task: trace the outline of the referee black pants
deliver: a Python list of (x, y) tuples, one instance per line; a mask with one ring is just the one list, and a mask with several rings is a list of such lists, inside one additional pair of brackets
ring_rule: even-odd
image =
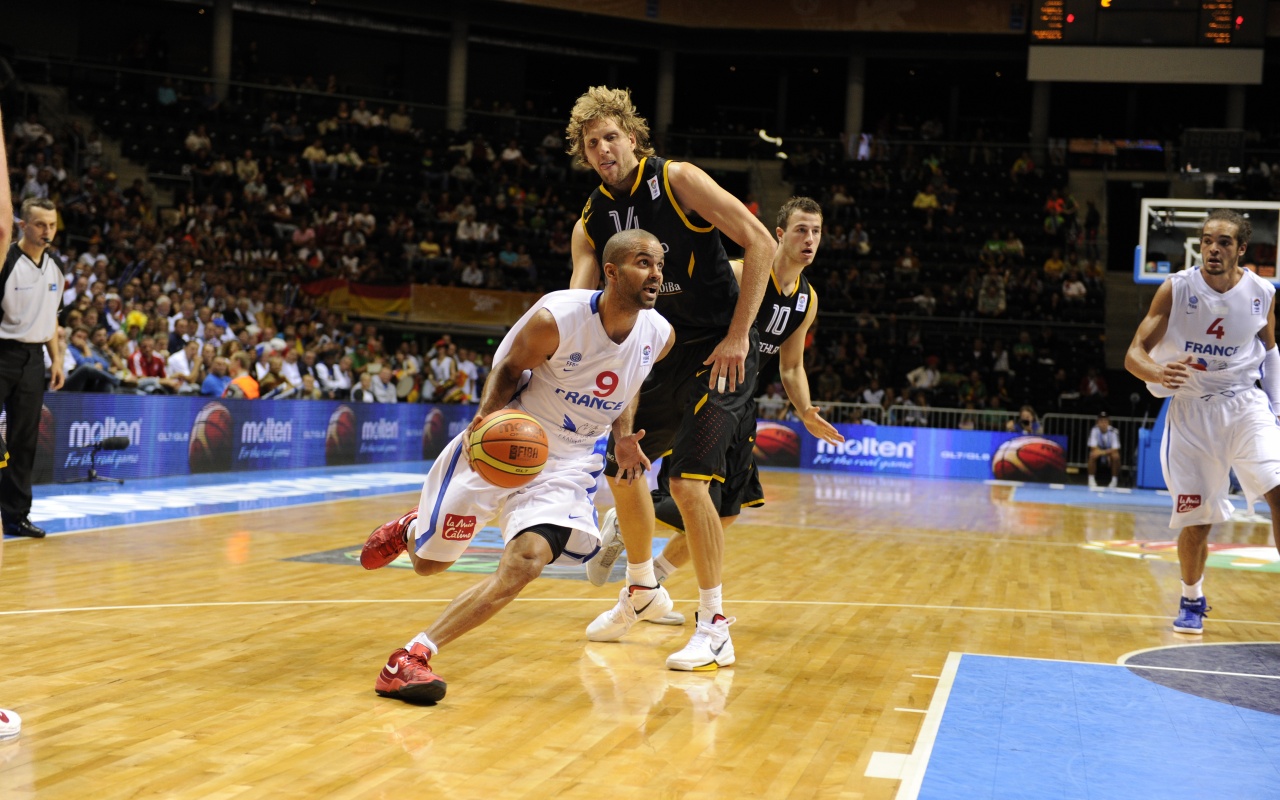
[(0, 395), (7, 417), (5, 440), (10, 454), (8, 466), (0, 471), (0, 513), (6, 523), (15, 523), (27, 518), (32, 504), (32, 478), (45, 385), (43, 345), (22, 343), (12, 340), (0, 339)]

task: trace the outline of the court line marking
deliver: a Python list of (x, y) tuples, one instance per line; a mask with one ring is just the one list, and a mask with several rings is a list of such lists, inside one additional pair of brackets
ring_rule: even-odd
[[(343, 498), (323, 499), (257, 509), (235, 510), (198, 514), (138, 522), (133, 522), (48, 533), (47, 538), (93, 533), (123, 528), (135, 528), (149, 525), (170, 524), (232, 515), (255, 514), (291, 510), (304, 507), (334, 503), (362, 501), (392, 497), (399, 494), (420, 495), (420, 490), (396, 491)], [(40, 541), (29, 537), (14, 537), (3, 537), (5, 545), (11, 545), (18, 541)]]
[(957, 652), (949, 652), (944, 665), (938, 687), (934, 693), (912, 750), (903, 765), (900, 784), (896, 796), (896, 800), (916, 800), (921, 789), (926, 768), (936, 741), (945, 708), (957, 674), (962, 654)]
[(899, 707), (895, 707), (894, 710), (899, 712), (910, 713), (923, 714), (927, 714), (927, 709), (919, 709)]
[[(1218, 671), (1214, 670), (1131, 664), (1116, 662), (1096, 662), (1026, 656), (985, 654), (981, 653), (965, 653), (970, 655), (994, 658), (1025, 660), (1056, 663), (1092, 665), (1133, 670), (1148, 670), (1182, 672), (1206, 675), (1212, 675), (1280, 680), (1280, 675), (1270, 675), (1251, 673), (1241, 673)], [(1159, 650), (1211, 646), (1198, 644), (1189, 644), (1150, 648), (1131, 654)], [(1216, 645), (1233, 645), (1280, 644), (1280, 642), (1221, 642)]]
[(872, 754), (864, 774), (866, 777), (875, 778), (892, 779), (896, 780), (900, 778), (909, 758), (909, 754), (876, 751)]
[[(870, 608), (961, 612), (1022, 614), (1146, 620), (1168, 620), (1167, 615), (1013, 608), (954, 606), (919, 604), (875, 603), (851, 601), (819, 601), (731, 599), (727, 601), (736, 605), (783, 605), (823, 607)], [(0, 611), (0, 617), (22, 615), (79, 612), (176, 608), (206, 608), (283, 605), (447, 603), (454, 599), (450, 597), (436, 599), (430, 598), (308, 599), (204, 602), (119, 605), (13, 610)], [(521, 603), (600, 603), (603, 599), (596, 597), (572, 597), (518, 598), (512, 602)], [(1280, 627), (1280, 621), (1216, 619), (1214, 625), (1242, 624)], [(693, 598), (680, 598), (679, 602), (694, 602)], [(1106, 662), (1069, 662), (1074, 663), (1110, 663)], [(992, 656), (997, 657), (1020, 657), (1016, 656)], [(1062, 659), (1039, 659), (1057, 661)]]
[(941, 676), (937, 676), (918, 674), (912, 674), (911, 677), (916, 678), (926, 679), (939, 680)]

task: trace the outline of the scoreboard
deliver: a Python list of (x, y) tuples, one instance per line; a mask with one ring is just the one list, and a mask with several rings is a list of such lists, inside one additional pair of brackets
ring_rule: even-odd
[(1032, 0), (1030, 42), (1038, 44), (1192, 47), (1231, 47), (1262, 48), (1265, 36), (1267, 0)]

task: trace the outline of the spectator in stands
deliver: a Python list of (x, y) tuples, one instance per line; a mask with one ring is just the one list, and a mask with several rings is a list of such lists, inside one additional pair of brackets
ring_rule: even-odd
[(981, 292), (978, 297), (977, 304), (977, 311), (980, 316), (987, 318), (999, 318), (1004, 316), (1006, 311), (1006, 296), (1003, 279), (997, 275), (998, 280), (984, 281)]
[(68, 391), (111, 392), (120, 384), (120, 380), (113, 375), (109, 361), (91, 345), (89, 331), (81, 326), (71, 330), (67, 352), (72, 361), (70, 368), (65, 371), (67, 377), (63, 388)]
[(139, 339), (137, 349), (128, 357), (128, 367), (137, 380), (138, 386), (147, 392), (172, 392), (177, 390), (180, 384), (178, 380), (167, 377), (165, 361), (154, 349), (154, 338), (150, 335), (144, 335)]
[(1105, 377), (1100, 374), (1097, 368), (1092, 366), (1087, 368), (1086, 372), (1079, 385), (1079, 396), (1085, 412), (1093, 411), (1101, 413), (1101, 409), (1105, 406), (1108, 394), (1108, 385)]
[(207, 374), (201, 385), (200, 395), (211, 397), (222, 397), (231, 383), (231, 379), (228, 373), (229, 369), (229, 363), (227, 357), (219, 356), (214, 358)]
[(375, 374), (371, 368), (366, 374), (372, 374), (370, 385), (375, 401), (383, 403), (394, 403), (398, 401), (396, 381), (390, 364), (385, 362), (378, 368)]
[(175, 390), (181, 394), (195, 394), (200, 392), (204, 378), (203, 363), (199, 356), (201, 349), (200, 342), (193, 339), (186, 342), (183, 347), (171, 353), (167, 361), (166, 370), (167, 377), (178, 382)]
[(971, 369), (967, 379), (959, 386), (958, 399), (961, 403), (972, 403), (976, 409), (986, 405), (988, 392), (987, 386), (980, 372), (976, 369)]
[(204, 124), (200, 124), (190, 131), (185, 140), (184, 144), (188, 152), (194, 155), (202, 151), (207, 152), (212, 150), (212, 143)]
[(284, 380), (296, 389), (302, 388), (302, 372), (299, 363), (299, 354), (297, 349), (291, 347), (284, 355), (280, 365), (280, 373)]
[(915, 196), (912, 202), (912, 207), (918, 219), (922, 224), (924, 232), (932, 232), (934, 228), (934, 216), (940, 207), (936, 191), (932, 184), (926, 184)]
[(1051, 251), (1050, 255), (1045, 261), (1043, 265), (1043, 273), (1047, 281), (1056, 286), (1062, 279), (1065, 271), (1065, 261), (1062, 259), (1061, 250), (1055, 247)]
[(458, 185), (463, 190), (469, 190), (476, 184), (476, 175), (465, 156), (461, 156), (449, 171), (448, 178)]
[(327, 152), (321, 139), (315, 139), (312, 144), (303, 151), (302, 158), (308, 165), (312, 179), (318, 179), (322, 174), (331, 180), (336, 179), (338, 175), (338, 166)]
[(939, 386), (941, 379), (941, 374), (938, 368), (939, 358), (935, 355), (929, 355), (924, 362), (909, 372), (906, 377), (908, 384), (913, 392), (920, 392), (933, 393)]
[(903, 401), (902, 405), (907, 407), (900, 424), (907, 426), (924, 427), (929, 427), (930, 406), (924, 392), (917, 392), (913, 398), (908, 397)]
[(760, 418), (773, 420), (779, 418), (787, 402), (786, 397), (783, 393), (781, 383), (773, 382), (767, 386), (765, 393), (756, 399), (757, 414)]
[(1097, 488), (1096, 477), (1098, 465), (1105, 465), (1110, 468), (1111, 476), (1108, 488), (1115, 488), (1118, 484), (1120, 443), (1118, 431), (1110, 426), (1109, 416), (1103, 411), (1098, 413), (1095, 425), (1091, 430), (1088, 438), (1089, 458), (1087, 468), (1089, 488)]
[(1063, 300), (1069, 308), (1079, 308), (1085, 305), (1087, 297), (1087, 288), (1078, 270), (1071, 270), (1067, 274), (1061, 288), (1061, 293)]
[(354, 402), (365, 402), (367, 403), (378, 402), (373, 387), (373, 375), (367, 371), (363, 371), (360, 375), (358, 384), (350, 391), (350, 399)]
[(350, 141), (343, 143), (341, 150), (332, 157), (332, 163), (337, 167), (339, 176), (345, 178), (352, 178), (358, 175), (364, 166), (364, 162), (354, 148)]
[(402, 103), (388, 116), (387, 126), (390, 133), (395, 136), (402, 137), (416, 136), (418, 134), (413, 127), (413, 120), (407, 105)]
[(322, 381), (322, 389), (333, 399), (346, 399), (350, 394), (352, 388), (353, 376), (352, 358), (348, 355), (344, 355), (339, 358), (337, 363), (329, 366), (329, 378)]
[(900, 281), (913, 281), (919, 278), (921, 263), (918, 257), (914, 252), (912, 246), (908, 244), (904, 248), (900, 256), (895, 262), (894, 269), (895, 277)]
[(1009, 419), (1005, 428), (1007, 432), (1017, 433), (1024, 435), (1041, 435), (1043, 431), (1041, 423), (1033, 407), (1029, 405), (1023, 405), (1020, 409), (1018, 415)]
[(1033, 174), (1035, 170), (1035, 165), (1028, 151), (1023, 151), (1015, 161), (1010, 170), (1010, 178), (1012, 183), (1017, 184)]

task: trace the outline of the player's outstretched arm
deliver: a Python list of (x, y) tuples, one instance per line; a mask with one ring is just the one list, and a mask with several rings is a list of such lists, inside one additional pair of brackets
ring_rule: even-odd
[(575, 224), (571, 236), (571, 250), (572, 270), (570, 284), (570, 289), (587, 289), (594, 290), (600, 287), (601, 273), (595, 250), (586, 234), (584, 222), (581, 218)]
[[(740, 292), (727, 336), (715, 349), (705, 364), (711, 365), (708, 388), (732, 391), (746, 380), (745, 362), (749, 348), (749, 333), (765, 291), (776, 247), (774, 238), (760, 221), (748, 211), (743, 203), (723, 189), (701, 169), (689, 163), (672, 162), (668, 167), (668, 176), (675, 199), (686, 215), (692, 211), (712, 224), (731, 240), (744, 248), (744, 264), (740, 281)], [(723, 378), (728, 382), (724, 388), (718, 387), (718, 381)]]
[(1185, 362), (1158, 363), (1150, 356), (1150, 352), (1166, 333), (1172, 309), (1173, 291), (1170, 282), (1166, 280), (1158, 289), (1146, 316), (1140, 324), (1126, 354), (1124, 368), (1136, 377), (1146, 382), (1159, 384), (1169, 389), (1177, 389), (1185, 383), (1189, 375), (1189, 369)]
[(805, 318), (800, 327), (783, 342), (779, 352), (780, 374), (786, 394), (809, 432), (816, 437), (833, 444), (844, 442), (844, 437), (829, 422), (822, 418), (820, 409), (811, 402), (807, 374), (803, 361), (804, 344), (808, 331), (816, 318), (818, 302), (815, 292)]

